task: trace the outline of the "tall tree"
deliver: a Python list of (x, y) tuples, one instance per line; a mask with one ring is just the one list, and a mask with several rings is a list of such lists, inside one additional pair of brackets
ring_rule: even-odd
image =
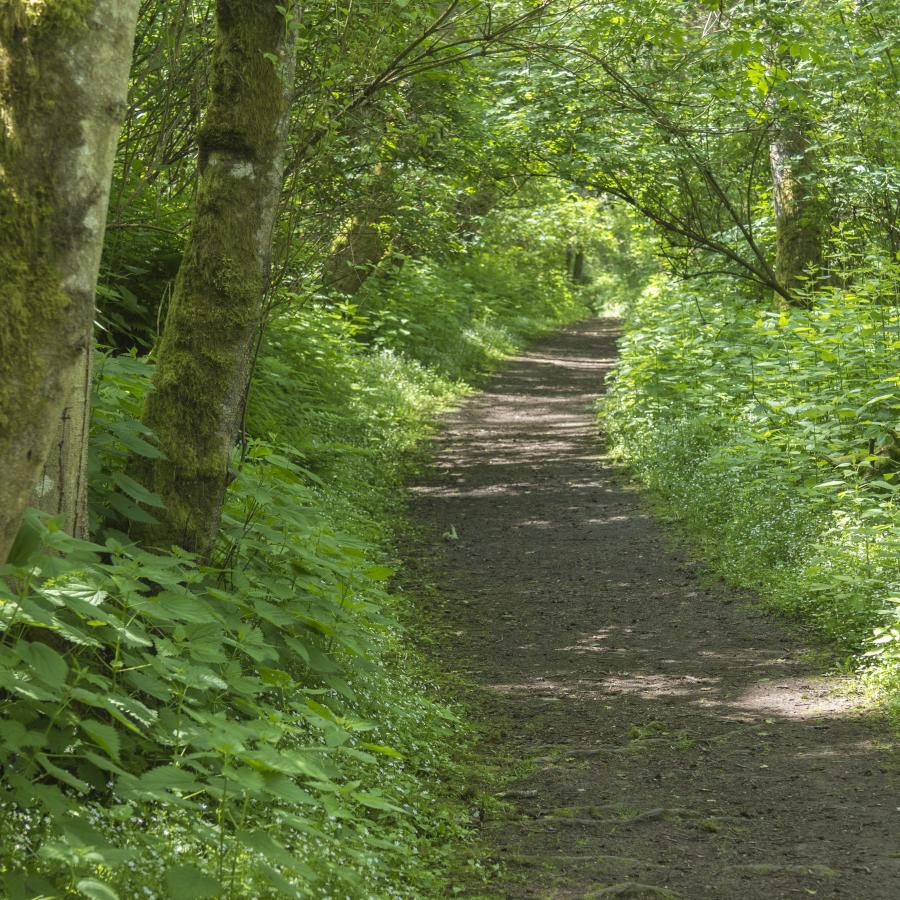
[[(210, 94), (205, 122), (198, 135), (199, 171), (196, 203), (190, 233), (169, 306), (163, 337), (158, 347), (154, 389), (148, 399), (143, 420), (156, 434), (163, 458), (134, 462), (134, 469), (166, 504), (161, 523), (146, 530), (152, 540), (173, 542), (206, 556), (215, 540), (228, 479), (228, 464), (249, 385), (252, 351), (269, 279), (273, 232), (285, 172), (295, 64), (296, 28), (308, 28), (298, 19), (300, 3), (280, 5), (270, 0), (219, 0)], [(335, 111), (309, 110), (298, 100), (298, 117), (303, 119), (296, 155), (302, 159), (333, 133), (340, 119), (367, 106), (380, 91), (418, 74), (482, 55), (509, 34), (540, 19), (550, 2), (546, 1), (497, 23), (490, 6), (449, 3), (425, 4), (404, 14), (407, 26), (397, 32), (395, 14), (384, 11), (387, 60), (376, 74), (351, 88)], [(446, 27), (459, 16), (470, 24), (468, 36), (458, 37)], [(365, 24), (370, 12), (348, 11), (340, 42), (357, 18)], [(304, 29), (306, 47), (316, 44)]]
[(776, 235), (775, 270), (778, 282), (786, 288), (793, 297), (805, 284), (807, 272), (818, 269), (822, 264), (825, 215), (816, 195), (814, 155), (810, 146), (807, 129), (799, 121), (790, 121), (780, 117), (774, 124), (770, 145), (770, 160), (773, 182), (773, 198)]
[(809, 104), (803, 70), (798, 71), (800, 61), (785, 47), (782, 35), (789, 25), (780, 16), (764, 22), (764, 37), (770, 48), (766, 82), (769, 87), (766, 103), (770, 121), (769, 148), (775, 233), (775, 270), (778, 280), (799, 303), (809, 272), (815, 273), (822, 265), (828, 211), (818, 197), (816, 158), (811, 138), (814, 131), (814, 122), (808, 110)]
[(217, 0), (217, 25), (209, 106), (199, 137), (199, 175), (196, 204), (190, 233), (169, 306), (164, 333), (157, 350), (157, 367), (144, 421), (156, 433), (164, 458), (138, 463), (149, 468), (147, 481), (167, 505), (161, 522), (149, 535), (206, 554), (214, 541), (228, 479), (227, 462), (239, 424), (250, 371), (252, 349), (270, 269), (273, 230), (283, 181), (295, 58), (294, 4), (280, 5), (271, 0)]
[(139, 0), (48, 0), (42, 3), (8, 0), (0, 11), (0, 290), (4, 297), (0, 317), (0, 559), (5, 561), (34, 488), (52, 510), (63, 512), (67, 529), (77, 533), (86, 527), (84, 478), (94, 300), (117, 136), (124, 116), (128, 75)]

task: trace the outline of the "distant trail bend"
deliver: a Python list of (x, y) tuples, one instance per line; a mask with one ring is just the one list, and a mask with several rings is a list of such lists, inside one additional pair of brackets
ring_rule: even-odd
[[(579, 323), (533, 346), (495, 375), (485, 390), (447, 418), (437, 442), (434, 469), (411, 489), (413, 517), (425, 525), (436, 550), (425, 563), (444, 600), (438, 615), (450, 638), (442, 664), (467, 674), (480, 685), (485, 717), (499, 726), (484, 754), (528, 766), (528, 774), (509, 785), (504, 811), (485, 818), (484, 840), (507, 874), (469, 896), (521, 898), (670, 897), (757, 900), (807, 896), (893, 900), (900, 897), (900, 793), (891, 735), (813, 661), (797, 634), (765, 613), (746, 594), (701, 580), (688, 560), (670, 548), (663, 531), (603, 454), (592, 406), (615, 359), (618, 322), (596, 319)], [(459, 541), (440, 541), (452, 525)]]

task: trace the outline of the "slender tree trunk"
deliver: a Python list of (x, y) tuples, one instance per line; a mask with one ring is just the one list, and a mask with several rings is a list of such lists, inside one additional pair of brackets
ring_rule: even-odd
[(78, 365), (73, 374), (67, 399), (57, 423), (56, 433), (31, 498), (32, 505), (60, 518), (66, 531), (76, 537), (85, 538), (89, 537), (88, 486), (87, 474), (92, 365), (93, 361), (93, 319), (84, 323), (85, 333), (83, 349), (79, 354)]
[(387, 246), (381, 225), (381, 218), (377, 213), (354, 218), (343, 235), (338, 239), (324, 268), (322, 279), (323, 287), (348, 295), (353, 295), (359, 290), (375, 269), (387, 252)]
[(822, 266), (824, 227), (823, 211), (817, 197), (813, 181), (815, 174), (815, 160), (803, 127), (796, 123), (777, 125), (770, 143), (770, 159), (773, 182), (773, 194), (776, 234), (776, 255), (775, 272), (778, 282), (792, 295), (807, 284), (806, 273)]
[(252, 349), (269, 276), (274, 224), (282, 185), (295, 60), (293, 33), (273, 0), (217, 0), (217, 28), (209, 108), (199, 135), (199, 174), (197, 200), (190, 233), (173, 292), (161, 341), (156, 352), (157, 364), (153, 392), (149, 395), (143, 420), (156, 434), (165, 458), (134, 465), (167, 505), (160, 524), (149, 529), (147, 537), (207, 555), (215, 540), (228, 480), (228, 462), (237, 432), (250, 376)]
[(584, 282), (585, 278), (585, 255), (582, 249), (577, 248), (573, 256), (571, 275), (572, 279), (575, 283), (580, 284)]
[(66, 527), (75, 534), (86, 529), (84, 469), (95, 294), (117, 137), (125, 110), (128, 78), (139, 0), (50, 0), (40, 5), (21, 0), (5, 0), (0, 11), (0, 339), (0, 559), (5, 560), (33, 491), (53, 511), (64, 511)]

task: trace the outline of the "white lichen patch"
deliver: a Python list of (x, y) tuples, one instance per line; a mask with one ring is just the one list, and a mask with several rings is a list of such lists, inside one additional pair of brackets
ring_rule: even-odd
[(37, 497), (42, 498), (51, 495), (55, 488), (55, 483), (53, 479), (46, 475), (46, 473), (41, 476), (34, 493)]
[(241, 162), (232, 165), (229, 172), (230, 175), (235, 178), (252, 178), (255, 174), (253, 165), (249, 162)]

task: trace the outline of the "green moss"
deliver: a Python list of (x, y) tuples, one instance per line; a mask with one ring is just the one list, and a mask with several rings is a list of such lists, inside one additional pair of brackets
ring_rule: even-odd
[(85, 28), (86, 18), (96, 5), (96, 0), (37, 0), (37, 2), (24, 2), (24, 0), (13, 0), (2, 14), (2, 24), (37, 27), (44, 31), (48, 30), (69, 31)]
[(257, 161), (268, 159), (278, 151), (278, 126), (282, 115), (284, 90), (278, 71), (271, 58), (280, 56), (284, 42), (285, 21), (274, 5), (261, 5), (251, 0), (222, 0), (217, 4), (218, 26), (217, 44), (212, 64), (212, 101), (199, 136), (201, 170), (214, 152)]
[(35, 242), (34, 229), (23, 227), (23, 223), (41, 222), (40, 207), (28, 202), (18, 203), (11, 201), (5, 189), (0, 200), (0, 269), (3, 273), (3, 314), (0, 318), (0, 431), (15, 431), (17, 421), (34, 413), (22, 403), (22, 397), (36, 395), (43, 374), (39, 354), (41, 336), (47, 334), (58, 320), (60, 313), (71, 301), (59, 286), (59, 279), (51, 267), (27, 250)]
[(218, 25), (210, 108), (199, 138), (201, 181), (193, 224), (167, 318), (164, 336), (159, 346), (157, 374), (145, 417), (167, 458), (153, 464), (152, 483), (167, 505), (165, 520), (149, 537), (205, 552), (213, 541), (228, 475), (228, 457), (239, 422), (249, 368), (249, 358), (261, 307), (269, 249), (256, 236), (266, 231), (271, 178), (281, 150), (284, 87), (271, 57), (280, 55), (285, 39), (284, 21), (273, 5), (262, 8), (252, 0), (227, 0), (218, 4)]
[[(24, 38), (27, 28), (24, 24), (25, 5), (17, 2), (0, 16), (0, 60), (0, 97), (6, 125), (0, 135), (0, 269), (3, 291), (3, 313), (0, 317), (0, 430), (14, 429), (17, 417), (35, 415), (21, 402), (24, 394), (35, 397), (42, 376), (40, 354), (44, 339), (58, 325), (60, 313), (71, 303), (52, 264), (52, 245), (54, 174), (50, 155), (30, 152), (52, 107), (45, 94), (40, 78), (44, 41)], [(38, 6), (39, 11), (66, 7), (66, 22), (78, 23), (79, 7), (88, 8), (87, 1), (71, 5), (61, 1), (55, 4)], [(61, 142), (65, 142), (66, 117), (55, 117), (54, 127)]]
[(90, 296), (64, 290), (64, 274), (56, 269), (67, 248), (78, 250), (81, 240), (77, 211), (66, 207), (67, 185), (56, 182), (67, 155), (84, 140), (76, 111), (82, 107), (79, 84), (66, 76), (74, 29), (84, 22), (85, 3), (6, 5), (0, 16), (0, 287), (3, 299), (0, 322), (0, 457), (6, 467), (0, 497), (4, 510), (0, 522), (0, 555), (4, 555), (48, 452), (62, 401), (62, 385), (83, 347), (84, 334), (91, 324)]

